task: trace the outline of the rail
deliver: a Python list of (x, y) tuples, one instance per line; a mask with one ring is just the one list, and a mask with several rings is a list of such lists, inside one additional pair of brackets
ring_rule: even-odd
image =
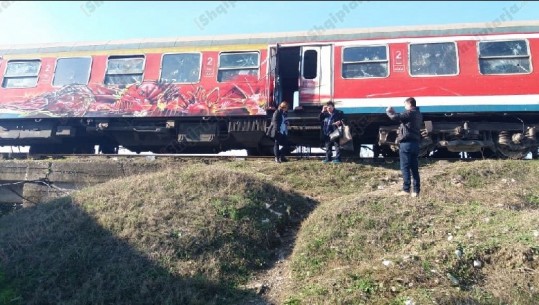
[[(151, 161), (158, 159), (198, 159), (202, 160), (206, 159), (219, 160), (264, 160), (273, 161), (274, 156), (250, 156), (228, 155), (206, 154), (39, 154), (19, 153), (5, 152), (0, 154), (0, 159), (7, 160), (33, 160), (56, 159), (90, 159), (94, 158), (98, 159), (103, 158), (109, 159), (113, 158), (138, 159), (144, 159)], [(366, 157), (354, 157), (348, 156), (342, 158), (343, 163), (349, 162), (356, 163), (391, 163), (400, 161), (398, 157), (386, 157), (382, 158)], [(325, 157), (324, 153), (309, 153), (299, 153), (288, 155), (290, 161), (313, 160), (321, 160)], [(485, 158), (435, 158), (425, 157), (419, 159), (427, 162), (442, 161), (464, 161), (466, 162), (487, 159)]]

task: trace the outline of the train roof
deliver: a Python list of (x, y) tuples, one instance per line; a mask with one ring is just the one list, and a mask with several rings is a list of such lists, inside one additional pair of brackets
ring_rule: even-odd
[(478, 35), (514, 33), (539, 33), (539, 20), (521, 21), (503, 22), (495, 21), (488, 23), (468, 23), (440, 25), (405, 26), (351, 29), (325, 29), (321, 27), (315, 27), (310, 30), (298, 32), (283, 32), (252, 34), (184, 37), (118, 40), (88, 42), (54, 43), (23, 45), (6, 45), (0, 46), (0, 56), (33, 53), (48, 53), (82, 51), (96, 51), (142, 49), (177, 47), (191, 47), (195, 46), (206, 47), (243, 44), (263, 44), (268, 45), (324, 41), (340, 41), (364, 39), (385, 39), (411, 37)]

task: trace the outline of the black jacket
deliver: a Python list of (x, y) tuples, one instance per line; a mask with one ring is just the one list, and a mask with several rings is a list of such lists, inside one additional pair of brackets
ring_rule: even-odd
[[(332, 132), (335, 130), (336, 126), (334, 125), (330, 125), (328, 131), (324, 130), (324, 120), (332, 115), (328, 112), (322, 112), (324, 113), (320, 113), (319, 119), (320, 119), (322, 131), (322, 134), (327, 136)], [(334, 115), (332, 120), (332, 124), (338, 121), (342, 121), (344, 119), (344, 115), (343, 111), (335, 109), (334, 110)]]
[(276, 110), (273, 115), (271, 123), (266, 132), (266, 135), (270, 137), (271, 138), (275, 138), (277, 133), (280, 133), (280, 127), (283, 121), (283, 112), (285, 117), (289, 114), (288, 113), (283, 111), (284, 110)]
[(400, 114), (396, 113), (392, 113), (386, 112), (389, 118), (394, 121), (400, 121), (400, 125), (398, 131), (398, 135), (396, 141), (397, 143), (406, 142), (421, 142), (421, 128), (423, 124), (423, 117), (420, 112), (418, 107), (412, 107), (411, 109), (404, 112)]

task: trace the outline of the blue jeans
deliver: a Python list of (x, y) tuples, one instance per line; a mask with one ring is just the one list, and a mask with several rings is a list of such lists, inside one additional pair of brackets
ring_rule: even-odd
[[(274, 155), (276, 158), (280, 158), (284, 156), (284, 152), (287, 152), (289, 149), (288, 136), (280, 133), (276, 133), (274, 145)], [(282, 147), (279, 151), (279, 146), (283, 146)]]
[(324, 158), (328, 161), (332, 161), (332, 148), (334, 145), (335, 149), (336, 155), (335, 160), (341, 161), (341, 148), (339, 143), (339, 139), (338, 139), (334, 141), (330, 141), (330, 139), (328, 135), (324, 136), (326, 153), (326, 158)]
[(400, 166), (403, 177), (403, 191), (410, 192), (411, 180), (411, 175), (413, 178), (413, 192), (418, 193), (420, 192), (420, 183), (418, 155), (419, 155), (419, 142), (406, 142), (400, 143), (399, 150), (400, 162)]

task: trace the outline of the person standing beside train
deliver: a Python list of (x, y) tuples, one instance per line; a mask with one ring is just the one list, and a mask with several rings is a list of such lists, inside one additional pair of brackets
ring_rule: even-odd
[[(341, 110), (335, 109), (335, 105), (333, 101), (328, 101), (322, 110), (319, 116), (320, 120), (322, 124), (322, 132), (323, 138), (325, 145), (326, 155), (323, 163), (333, 162), (334, 163), (341, 163), (341, 149), (339, 141), (340, 139), (331, 140), (330, 135), (334, 130), (343, 124), (344, 114)], [(335, 150), (336, 154), (335, 159), (332, 161), (332, 147), (335, 146)]]
[[(275, 162), (279, 163), (288, 161), (285, 156), (285, 152), (289, 150), (288, 137), (288, 128), (289, 124), (288, 119), (288, 104), (285, 100), (279, 104), (278, 109), (274, 112), (271, 123), (267, 132), (268, 136), (274, 139), (274, 150)], [(281, 150), (278, 146), (282, 146)]]
[(396, 121), (400, 121), (400, 124), (396, 141), (399, 145), (400, 168), (403, 176), (403, 183), (402, 190), (395, 195), (399, 196), (410, 195), (411, 181), (411, 175), (413, 178), (413, 190), (411, 194), (412, 197), (417, 197), (420, 192), (419, 157), (419, 151), (421, 139), (421, 128), (423, 124), (423, 117), (419, 109), (416, 105), (416, 101), (414, 97), (409, 97), (404, 102), (405, 110), (402, 114), (395, 113), (394, 109), (390, 106), (386, 108), (386, 113), (391, 120)]

